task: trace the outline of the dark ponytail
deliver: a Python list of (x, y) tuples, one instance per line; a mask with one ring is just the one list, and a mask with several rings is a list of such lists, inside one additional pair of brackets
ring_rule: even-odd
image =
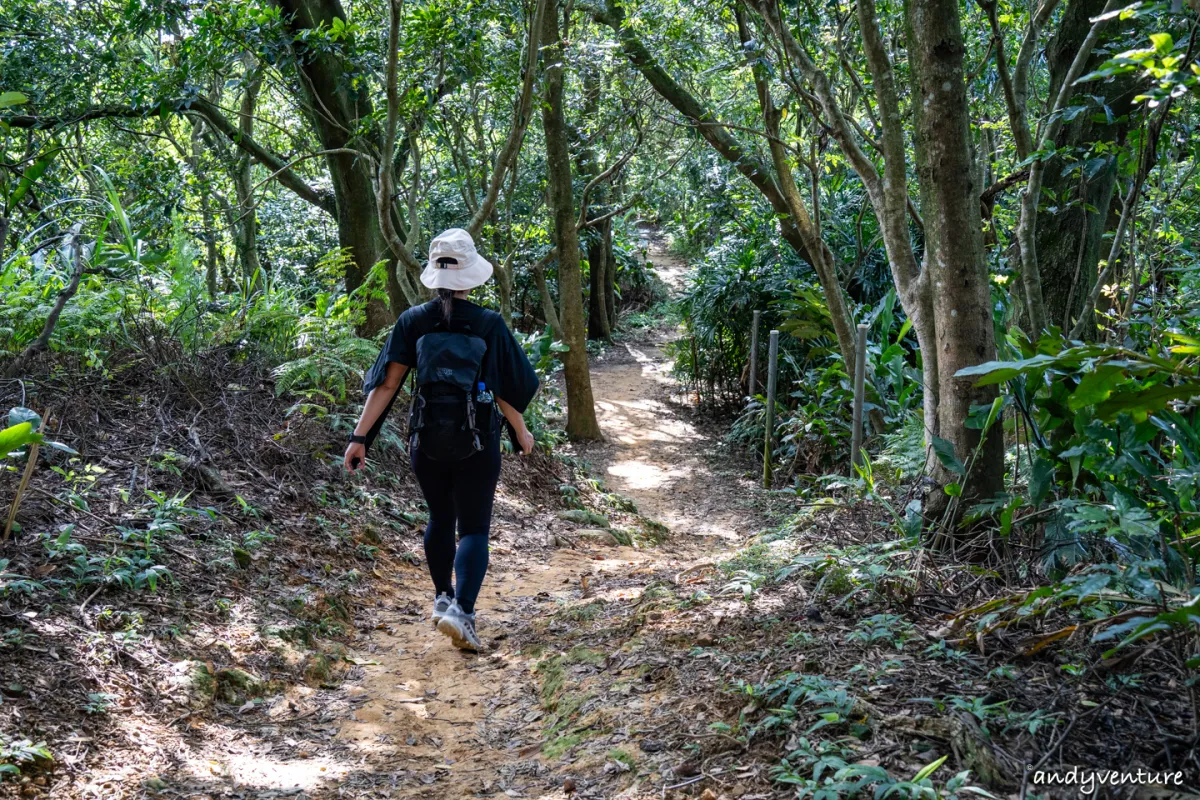
[(453, 311), (454, 290), (446, 288), (439, 288), (437, 291), (437, 296), (440, 303), (444, 322), (448, 325), (451, 322)]

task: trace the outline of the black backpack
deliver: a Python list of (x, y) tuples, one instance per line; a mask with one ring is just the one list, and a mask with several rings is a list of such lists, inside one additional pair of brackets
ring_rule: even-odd
[(451, 330), (442, 322), (437, 327), (417, 340), (417, 363), (409, 420), (409, 445), (435, 461), (458, 461), (484, 449), (484, 441), (494, 430), (495, 405), (488, 394), (477, 391), (487, 350), (486, 341), (466, 330)]

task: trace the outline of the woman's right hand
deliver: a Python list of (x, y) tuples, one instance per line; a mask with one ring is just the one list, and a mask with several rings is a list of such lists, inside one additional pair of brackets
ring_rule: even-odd
[(518, 441), (523, 454), (527, 455), (532, 452), (536, 444), (535, 440), (532, 434), (528, 429), (523, 427), (518, 433)]
[(348, 446), (345, 452), (344, 461), (344, 468), (353, 474), (364, 466), (366, 462), (366, 448), (364, 444), (352, 442)]

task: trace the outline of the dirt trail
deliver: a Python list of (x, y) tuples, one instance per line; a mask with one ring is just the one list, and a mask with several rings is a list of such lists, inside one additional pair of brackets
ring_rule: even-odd
[[(480, 633), (490, 650), (475, 657), (457, 652), (429, 625), (424, 567), (404, 566), (393, 597), (381, 598), (376, 632), (355, 654), (366, 662), (347, 689), (352, 709), (335, 735), (340, 756), (327, 764), (322, 778), (338, 781), (347, 796), (377, 796), (354, 791), (355, 785), (379, 787), (379, 772), (390, 774), (389, 798), (566, 797), (559, 768), (541, 755), (558, 734), (544, 725), (537, 661), (527, 654), (566, 644), (554, 640), (554, 615), (582, 597), (635, 598), (648, 583), (719, 552), (752, 532), (753, 513), (745, 503), (751, 491), (738, 474), (721, 473), (713, 440), (694, 427), (671, 398), (670, 362), (663, 349), (672, 332), (661, 331), (612, 349), (593, 364), (593, 386), (606, 442), (575, 449), (606, 487), (632, 500), (641, 514), (667, 526), (672, 534), (663, 545), (645, 548), (580, 545), (578, 549), (545, 546), (546, 528), (570, 528), (555, 517), (522, 507), (520, 495), (502, 487), (499, 507), (516, 513), (497, 512), (491, 569), (479, 605)], [(611, 797), (612, 784), (590, 783), (588, 758), (574, 764), (581, 797)], [(668, 278), (677, 279), (683, 267), (652, 241), (651, 255)], [(597, 777), (605, 774), (603, 752), (590, 767)]]

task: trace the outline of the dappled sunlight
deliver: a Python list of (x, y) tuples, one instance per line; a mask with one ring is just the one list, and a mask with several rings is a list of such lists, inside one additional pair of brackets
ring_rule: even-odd
[(626, 460), (615, 462), (606, 468), (606, 473), (623, 479), (626, 488), (634, 490), (651, 490), (662, 489), (672, 481), (685, 478), (691, 473), (690, 469), (683, 468), (667, 470), (653, 464), (639, 460)]
[(217, 777), (224, 779), (222, 785), (267, 790), (312, 792), (325, 787), (330, 781), (338, 782), (353, 770), (355, 765), (339, 761), (327, 756), (315, 756), (308, 758), (273, 758), (265, 754), (225, 752), (220, 761), (210, 760), (187, 761), (173, 777), (200, 780)]

